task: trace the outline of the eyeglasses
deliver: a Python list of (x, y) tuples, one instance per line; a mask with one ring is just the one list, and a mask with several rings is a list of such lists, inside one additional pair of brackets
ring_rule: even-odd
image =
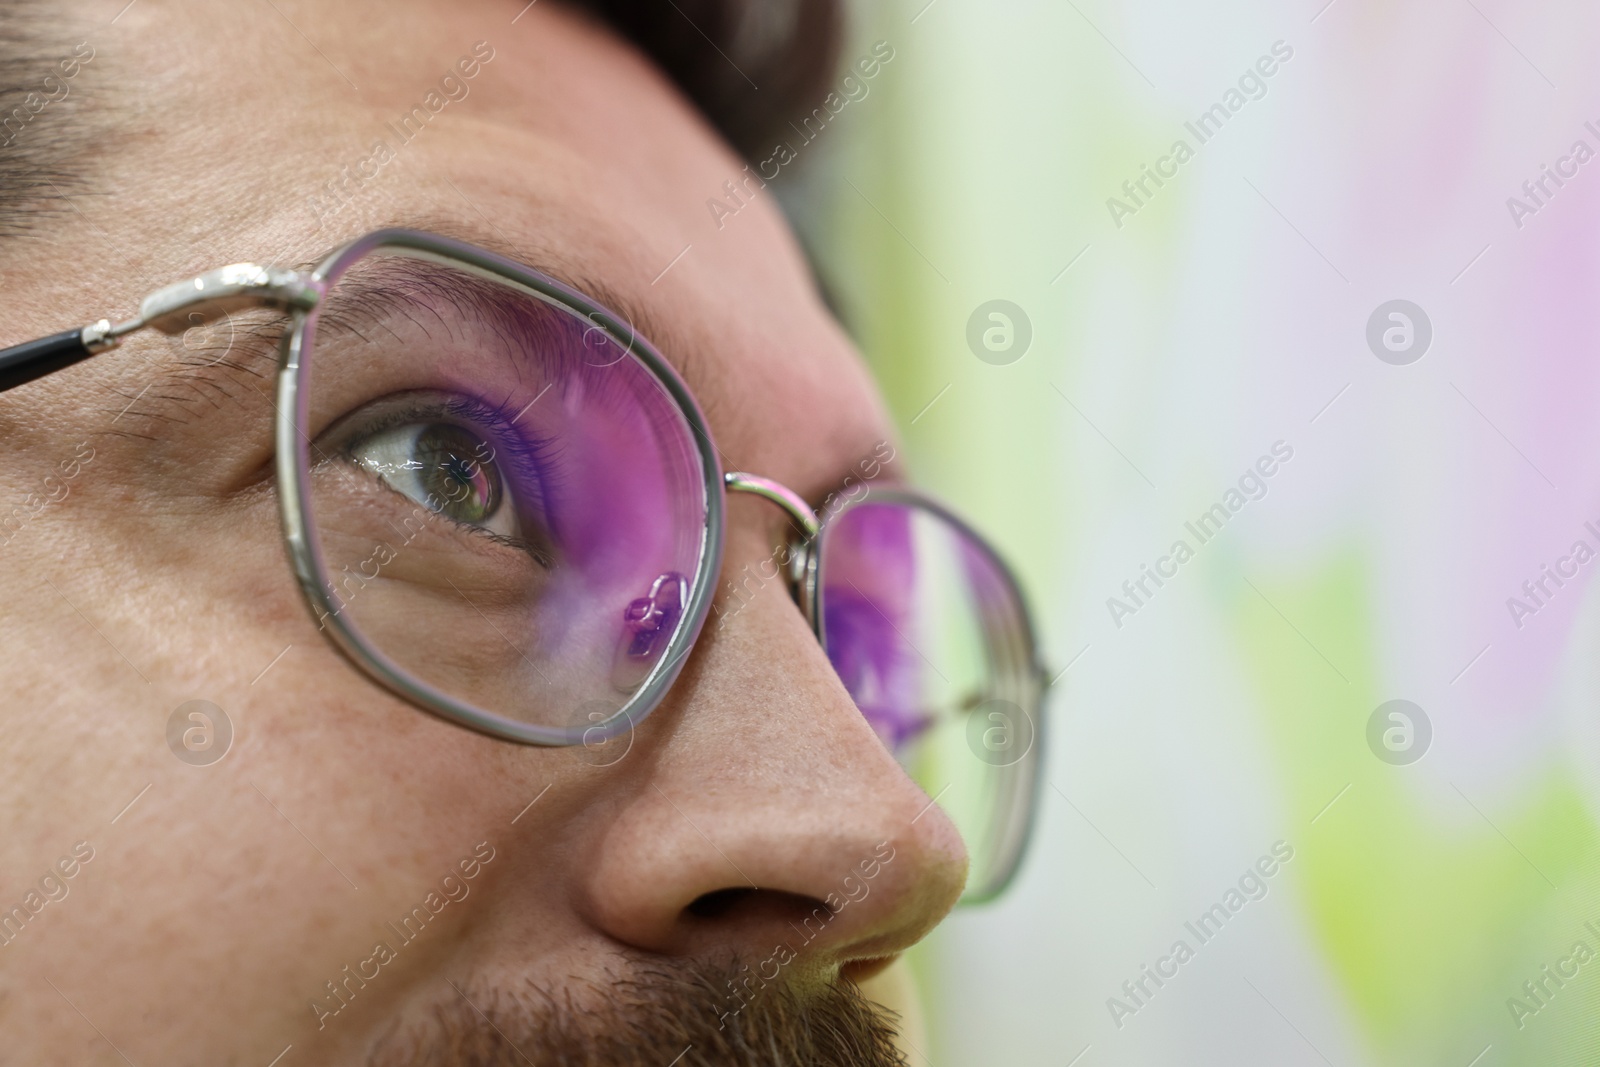
[(988, 899), (1003, 890), (1023, 855), (1036, 797), (1045, 680), (1028, 611), (1016, 581), (995, 551), (966, 523), (920, 492), (866, 483), (821, 519), (792, 490), (753, 474), (723, 471), (707, 425), (685, 384), (648, 342), (606, 308), (550, 277), (473, 246), (421, 232), (393, 229), (371, 233), (335, 251), (310, 273), (239, 263), (154, 292), (127, 323), (104, 321), (0, 351), (0, 390), (13, 388), (116, 346), (125, 335), (147, 327), (171, 334), (255, 308), (291, 317), (278, 345), (275, 464), (285, 545), (296, 580), (323, 634), (366, 676), (421, 709), (501, 740), (604, 752), (663, 701), (707, 621), (722, 570), (725, 492), (753, 493), (783, 508), (795, 530), (771, 559), (857, 707), (910, 774), (952, 816), (972, 855), (966, 900)]

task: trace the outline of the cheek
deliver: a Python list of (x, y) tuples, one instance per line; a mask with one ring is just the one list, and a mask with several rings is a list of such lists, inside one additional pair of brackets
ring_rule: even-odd
[[(316, 631), (284, 558), (274, 501), (216, 504), (201, 515), (157, 515), (110, 499), (107, 488), (122, 481), (107, 455), (73, 482), (73, 499), (45, 513), (9, 547), (20, 571), (0, 570), (0, 593), (16, 611), (0, 615), (7, 736), (27, 757), (6, 766), (5, 782), (19, 791), (7, 814), (48, 846), (52, 860), (86, 835), (99, 855), (79, 870), (66, 899), (41, 913), (39, 931), (57, 964), (75, 975), (73, 992), (103, 1006), (108, 1032), (135, 1034), (178, 1002), (215, 1005), (183, 1025), (196, 1059), (223, 1060), (252, 1020), (270, 1012), (311, 1019), (305, 1001), (345, 967), (371, 956), (378, 921), (402, 915), (482, 840), (481, 827), (503, 824), (527, 801), (499, 770), (511, 758), (477, 736), (438, 721), (388, 695), (354, 671)], [(166, 748), (165, 722), (186, 695), (213, 700), (233, 721), (233, 747), (221, 763), (186, 767)], [(480, 914), (492, 896), (475, 892), (441, 916), (440, 923)], [(0, 838), (0, 869), (23, 870), (20, 844)], [(96, 558), (92, 575), (80, 554), (46, 550), (58, 537), (83, 546)], [(220, 904), (242, 891), (251, 901), (242, 911)], [(558, 753), (514, 753), (553, 766)], [(537, 807), (515, 829), (536, 830)]]

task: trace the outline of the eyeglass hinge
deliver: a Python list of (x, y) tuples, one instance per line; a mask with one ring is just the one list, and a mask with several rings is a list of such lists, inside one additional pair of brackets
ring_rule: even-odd
[(120, 338), (114, 335), (112, 323), (105, 318), (82, 328), (79, 336), (84, 349), (91, 354), (97, 354), (115, 347), (120, 343)]
[[(161, 289), (143, 299), (137, 325), (152, 327), (165, 333), (176, 334), (234, 311), (254, 307), (264, 307), (285, 310), (312, 310), (323, 296), (323, 285), (307, 272), (268, 267), (240, 262)], [(114, 332), (125, 332), (119, 325)]]

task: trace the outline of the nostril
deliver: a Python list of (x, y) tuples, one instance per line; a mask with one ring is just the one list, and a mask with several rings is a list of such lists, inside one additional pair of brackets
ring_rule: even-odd
[(707, 919), (719, 919), (727, 916), (736, 909), (741, 901), (759, 891), (748, 887), (731, 887), (703, 894), (688, 905), (687, 911), (697, 917)]
[(799, 936), (809, 940), (826, 928), (833, 918), (833, 913), (823, 901), (807, 895), (778, 890), (745, 887), (724, 888), (702, 894), (684, 909), (687, 914), (725, 930), (739, 929), (751, 932), (761, 929), (763, 938), (771, 931), (800, 931)]

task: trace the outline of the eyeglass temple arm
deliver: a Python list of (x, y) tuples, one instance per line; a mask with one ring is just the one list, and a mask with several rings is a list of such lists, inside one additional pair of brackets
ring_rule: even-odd
[(0, 391), (8, 390), (72, 365), (90, 356), (114, 346), (117, 342), (108, 339), (111, 323), (101, 319), (98, 323), (27, 342), (0, 350)]
[(123, 336), (149, 326), (172, 336), (236, 310), (251, 307), (309, 310), (315, 307), (323, 293), (322, 283), (307, 273), (241, 262), (163, 288), (141, 300), (139, 317), (113, 325), (108, 319), (0, 350), (0, 391), (9, 390), (116, 347)]

